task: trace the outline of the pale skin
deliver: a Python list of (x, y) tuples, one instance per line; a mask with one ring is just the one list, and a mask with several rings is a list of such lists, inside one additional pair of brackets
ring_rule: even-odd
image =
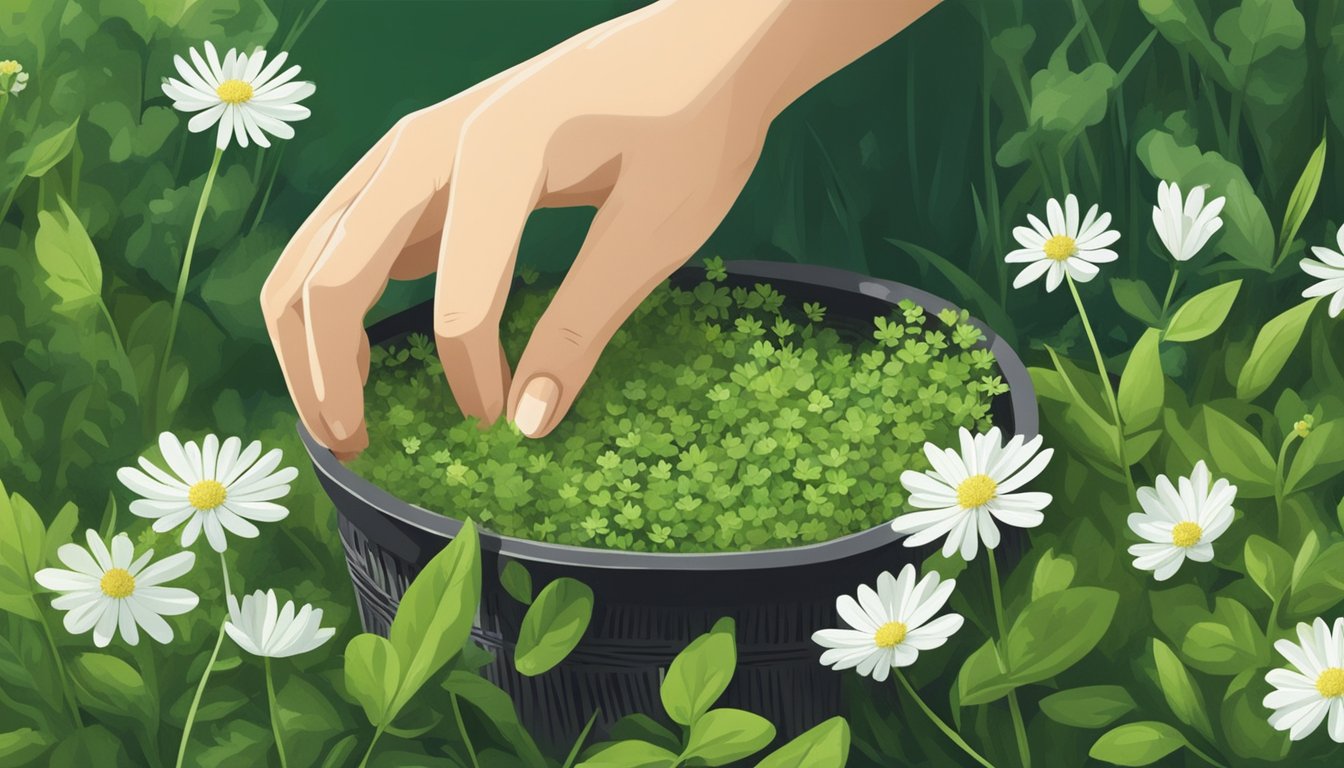
[[(310, 434), (344, 460), (367, 447), (363, 392), (370, 360), (364, 317), (391, 280), (412, 280), (436, 273), (433, 331), (448, 382), (462, 412), (489, 425), (504, 416), (531, 438), (547, 435), (567, 413), (612, 334), (649, 292), (692, 256), (721, 222), (755, 166), (769, 125), (782, 109), (818, 82), (906, 27), (940, 0), (666, 0), (597, 26), (458, 95), (402, 118), (335, 186), (289, 242), (262, 290), (262, 309), (291, 395)], [(535, 208), (593, 206), (598, 210), (577, 257), (513, 371), (500, 346), (499, 328), (524, 224)]]

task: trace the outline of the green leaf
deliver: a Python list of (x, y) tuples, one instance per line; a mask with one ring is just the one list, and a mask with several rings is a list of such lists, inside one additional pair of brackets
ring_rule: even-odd
[(59, 212), (40, 211), (38, 215), (39, 226), (35, 241), (37, 261), (46, 273), (45, 285), (60, 299), (59, 310), (69, 311), (101, 300), (102, 268), (97, 252), (77, 215), (64, 200), (58, 197)]
[(1004, 671), (993, 641), (987, 641), (967, 658), (960, 669), (957, 682), (957, 693), (961, 706), (975, 706), (995, 701), (1018, 687)]
[(42, 567), (45, 554), (45, 529), (40, 517), (30, 504), (19, 494), (8, 495), (2, 482), (0, 482), (0, 608), (25, 618), (37, 620), (39, 615), (32, 597), (34, 587), (33, 574)]
[(1153, 638), (1153, 654), (1160, 688), (1169, 706), (1180, 721), (1194, 728), (1207, 739), (1212, 740), (1213, 734), (1203, 697), (1193, 677), (1169, 646), (1160, 640)]
[(1241, 370), (1236, 383), (1237, 397), (1248, 402), (1266, 390), (1279, 374), (1294, 350), (1319, 299), (1311, 298), (1278, 315), (1265, 324), (1258, 333), (1249, 357)]
[[(62, 739), (48, 756), (48, 766), (79, 766), (79, 768), (112, 768), (121, 764), (121, 757), (124, 753), (120, 742), (105, 726), (96, 724), (85, 726)], [(194, 765), (205, 766), (206, 762), (195, 762)]]
[(533, 587), (531, 576), (526, 567), (516, 560), (508, 560), (501, 572), (500, 576), (501, 584), (509, 595), (519, 602), (525, 605), (531, 605), (533, 601)]
[(1344, 469), (1344, 420), (1336, 419), (1313, 428), (1303, 440), (1293, 459), (1284, 484), (1285, 495), (1312, 487), (1335, 477)]
[(1144, 281), (1122, 278), (1111, 278), (1110, 287), (1117, 303), (1123, 311), (1151, 327), (1157, 326), (1160, 320), (1161, 308), (1151, 288)]
[(1209, 406), (1205, 406), (1202, 411), (1208, 440), (1208, 453), (1216, 475), (1222, 476), (1238, 486), (1238, 495), (1243, 498), (1262, 498), (1273, 495), (1275, 479), (1275, 461), (1256, 434), (1221, 412)]
[(1245, 669), (1266, 665), (1269, 660), (1269, 644), (1255, 619), (1247, 608), (1235, 600), (1219, 596), (1215, 601), (1215, 609), (1206, 619), (1191, 624), (1181, 643), (1180, 650), (1192, 666), (1207, 674), (1222, 675), (1233, 675)]
[(68, 668), (82, 706), (105, 716), (129, 716), (146, 725), (158, 722), (157, 693), (150, 690), (139, 672), (125, 661), (109, 654), (88, 652), (78, 655)]
[(1121, 377), (1118, 393), (1118, 404), (1122, 422), (1128, 435), (1140, 431), (1152, 424), (1161, 412), (1164, 399), (1165, 383), (1159, 351), (1159, 333), (1153, 329), (1147, 329), (1131, 353)]
[(1304, 576), (1306, 571), (1315, 561), (1320, 549), (1319, 539), (1315, 531), (1309, 531), (1306, 535), (1294, 560), (1291, 584), (1292, 589), (1296, 591)]
[(1344, 598), (1344, 542), (1333, 544), (1318, 556), (1312, 558), (1294, 578), (1291, 596), (1288, 603), (1289, 613), (1294, 616), (1306, 617), (1318, 615), (1335, 606)]
[(22, 728), (17, 730), (0, 733), (0, 764), (17, 766), (26, 764), (35, 759), (47, 750), (52, 743), (48, 735), (30, 728)]
[(594, 601), (592, 590), (586, 585), (574, 579), (563, 577), (553, 581), (544, 588), (524, 617), (516, 650), (515, 667), (523, 675), (534, 676), (547, 671), (564, 659), (580, 641), (591, 620)]
[(1070, 555), (1058, 556), (1054, 554), (1054, 548), (1045, 551), (1038, 561), (1033, 574), (1032, 591), (1032, 600), (1036, 600), (1045, 595), (1061, 591), (1067, 588), (1072, 584), (1076, 571), (1076, 560)]
[(1204, 338), (1214, 333), (1223, 325), (1239, 291), (1242, 281), (1234, 280), (1203, 291), (1182, 304), (1173, 314), (1162, 337), (1164, 341), (1179, 342), (1189, 342)]
[(604, 746), (577, 766), (577, 768), (673, 768), (678, 762), (678, 755), (655, 745), (640, 741), (621, 741)]
[(1109, 731), (1098, 739), (1089, 751), (1089, 757), (1120, 766), (1143, 766), (1150, 765), (1184, 746), (1187, 742), (1176, 729), (1164, 723), (1153, 721), (1143, 721), (1120, 726)]
[(1045, 697), (1039, 702), (1040, 710), (1053, 720), (1061, 724), (1081, 728), (1099, 728), (1107, 725), (1136, 708), (1136, 704), (1126, 689), (1116, 685), (1098, 685), (1060, 691)]
[(766, 747), (775, 737), (776, 729), (770, 722), (758, 715), (738, 709), (723, 708), (708, 711), (691, 725), (687, 745), (681, 756), (682, 761), (694, 760), (699, 764), (710, 766), (721, 766), (747, 757)]
[(817, 768), (823, 766), (827, 768), (844, 768), (849, 756), (851, 736), (847, 721), (842, 717), (833, 717), (801, 734), (759, 762), (755, 768)]
[(711, 631), (693, 640), (672, 662), (661, 685), (660, 696), (665, 709), (674, 722), (686, 726), (693, 725), (718, 699), (731, 680), (736, 668), (735, 624), (732, 619), (726, 617), (719, 620)]
[(635, 740), (649, 742), (675, 752), (680, 752), (682, 745), (682, 738), (658, 722), (643, 714), (635, 713), (621, 718), (610, 729), (608, 736), (614, 741)]
[(1244, 558), (1248, 575), (1272, 601), (1278, 601), (1290, 585), (1293, 566), (1293, 556), (1276, 543), (1258, 535), (1250, 535), (1246, 541), (1244, 548)]
[(547, 763), (532, 737), (520, 722), (513, 702), (507, 693), (477, 673), (455, 670), (444, 680), (442, 687), (477, 709), (484, 717), (485, 722), (498, 731), (501, 743), (506, 744), (526, 768), (547, 768)]
[(1241, 757), (1278, 763), (1288, 754), (1291, 743), (1287, 732), (1274, 730), (1268, 723), (1267, 711), (1262, 702), (1272, 688), (1265, 680), (1264, 669), (1247, 669), (1238, 674), (1230, 684), (1224, 696), (1220, 710), (1220, 724), (1227, 744), (1233, 753)]
[(327, 740), (347, 729), (342, 716), (333, 705), (333, 699), (328, 690), (321, 690), (299, 674), (293, 674), (285, 681), (276, 694), (277, 712), (286, 750), (286, 759), (295, 765), (316, 765), (325, 750)]
[(1324, 171), (1327, 149), (1327, 137), (1323, 133), (1321, 141), (1308, 160), (1291, 194), (1280, 229), (1278, 250), (1282, 259), (1296, 237), (1316, 197)]
[(23, 175), (34, 178), (41, 177), (69, 154), (75, 143), (79, 118), (57, 133), (43, 140), (35, 145), (25, 161), (23, 171)]
[(395, 715), (428, 679), (439, 672), (447, 662), (461, 650), (469, 635), (480, 599), (481, 587), (481, 567), (478, 535), (474, 523), (467, 519), (458, 534), (418, 575), (402, 597), (390, 630), (390, 640), (402, 668), (402, 678), (392, 709)]
[[(1074, 587), (1047, 595), (1027, 605), (1013, 624), (1004, 643), (1004, 655), (1009, 676), (1014, 683), (1022, 685), (1050, 678), (1073, 666), (1091, 651), (1100, 640), (1109, 626), (1118, 602), (1118, 595), (1114, 591), (1093, 587)], [(1069, 627), (1068, 633), (1059, 633), (1059, 627)]]
[(401, 675), (401, 667), (396, 650), (388, 640), (378, 635), (365, 633), (352, 638), (347, 645), (344, 656), (344, 679), (346, 689), (363, 708), (370, 723), (376, 727), (388, 725), (395, 714), (394, 704)]

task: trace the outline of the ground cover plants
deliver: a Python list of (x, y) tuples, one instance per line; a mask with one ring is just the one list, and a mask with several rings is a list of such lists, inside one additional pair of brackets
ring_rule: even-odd
[[(948, 0), (908, 32), (806, 95), (778, 119), (744, 196), (700, 255), (819, 262), (914, 284), (959, 303), (1012, 343), (1029, 365), (1043, 415), (1041, 442), (1017, 470), (978, 466), (981, 446), (1025, 457), (1027, 446), (977, 425), (930, 440), (923, 458), (884, 481), (905, 499), (884, 517), (929, 546), (861, 584), (836, 584), (838, 622), (816, 629), (817, 656), (846, 680), (844, 710), (793, 745), (757, 749), (772, 724), (715, 706), (727, 670), (695, 655), (727, 646), (727, 624), (692, 643), (656, 710), (571, 745), (537, 745), (518, 721), (509, 697), (478, 674), (485, 653), (464, 638), (474, 600), (476, 551), (466, 533), (415, 584), (387, 640), (361, 632), (331, 508), (306, 465), (255, 297), (290, 233), (329, 187), (396, 119), (630, 7), (624, 2), (501, 4), (204, 0), (156, 3), (21, 0), (0, 4), (0, 547), (0, 765), (570, 766), (752, 761), (771, 766), (847, 765), (1338, 765), (1344, 713), (1339, 620), (1344, 593), (1344, 331), (1339, 224), (1344, 223), (1344, 4), (1330, 0)], [(207, 41), (222, 65), (263, 48), (317, 90), (282, 108), (293, 131), (220, 135), (212, 101), (247, 104), (243, 87), (201, 89), (183, 69), (213, 69)], [(553, 273), (576, 251), (588, 213), (544, 211), (528, 226), (519, 263)], [(560, 661), (577, 637), (536, 618), (526, 668), (539, 672)], [(579, 585), (553, 581), (528, 596), (556, 615), (584, 602)], [(254, 440), (262, 445), (250, 466), (281, 450), (251, 492), (228, 475)], [(432, 460), (431, 437), (403, 431), (387, 447), (409, 465)], [(373, 320), (423, 299), (425, 285), (393, 285)], [(1001, 526), (1032, 526), (1025, 551), (1010, 557), (995, 544)], [(223, 515), (231, 488), (249, 515)], [(261, 637), (271, 615), (293, 634)], [(759, 339), (780, 350), (764, 317)], [(847, 472), (859, 490), (871, 473)]]
[[(721, 259), (713, 258), (704, 281), (687, 289), (664, 286), (653, 293), (612, 341), (573, 417), (545, 441), (530, 441), (505, 422), (485, 431), (463, 420), (452, 399), (430, 338), (420, 334), (372, 352), (369, 450), (354, 464), (356, 470), (405, 499), (445, 514), (468, 517), (497, 532), (541, 541), (644, 551), (752, 550), (819, 542), (880, 525), (906, 500), (898, 481), (903, 470), (927, 467), (922, 444), (949, 442), (961, 427), (988, 430), (991, 400), (1007, 390), (979, 331), (955, 310), (932, 316), (909, 300), (890, 315), (865, 322), (867, 335), (839, 333), (824, 323), (827, 308), (816, 302), (790, 301), (768, 284), (728, 288)], [(536, 291), (519, 296), (508, 322), (507, 348), (520, 346), (554, 292)]]

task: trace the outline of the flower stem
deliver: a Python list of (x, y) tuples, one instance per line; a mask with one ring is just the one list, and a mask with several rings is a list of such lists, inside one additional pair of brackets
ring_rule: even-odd
[(37, 602), (35, 597), (30, 597), (40, 624), (56, 665), (61, 682), (63, 692), (70, 710), (73, 721), (77, 728), (82, 728), (84, 724), (79, 710), (77, 701), (71, 686), (71, 679), (65, 666), (48, 623)]
[(1128, 492), (1128, 502), (1136, 497), (1135, 487), (1126, 456), (1123, 427), (1118, 408), (1117, 398), (1094, 332), (1073, 278), (1066, 273), (1066, 280), (1074, 300), (1094, 355), (1095, 361), (1109, 405), (1115, 428), (1116, 455)]
[(216, 177), (224, 149), (217, 148), (205, 180), (193, 221), (183, 260), (170, 317), (167, 339), (159, 370), (157, 384), (162, 399), (162, 390), (173, 348), (181, 307), (184, 300), (199, 230)]
[(270, 657), (263, 657), (270, 715), (272, 729), (281, 768), (287, 768), (287, 762), (283, 745), (277, 701), (275, 693)]
[[(987, 549), (992, 596), (1000, 646), (1005, 642), (1007, 634), (1007, 625), (1003, 603), (1001, 582), (993, 549)], [(1007, 697), (1020, 759), (1024, 768), (1030, 768), (1031, 764), (1030, 750), (1020, 706), (1015, 689), (1008, 691)], [(1003, 665), (1002, 654), (996, 651), (1001, 671), (1006, 671)]]
[(217, 658), (225, 634), (223, 622), (221, 622), (217, 640), (197, 687), (185, 721), (175, 765), (178, 768), (182, 768), (189, 739), (197, 711), (211, 672)]
[(364, 755), (359, 764), (358, 768), (365, 768), (373, 751), (376, 744), (384, 730), (385, 725), (379, 725), (376, 729), (373, 737)]
[(896, 678), (904, 688), (907, 693), (930, 720), (941, 731), (955, 744), (977, 763), (988, 768), (994, 768), (992, 764), (977, 752), (953, 729), (944, 722), (923, 700), (911, 685), (901, 669), (897, 668), (893, 671)]
[(1160, 319), (1164, 325), (1167, 318), (1167, 314), (1178, 280), (1180, 268), (1176, 266), (1173, 270), (1171, 279), (1161, 308)]
[(457, 695), (451, 693), (451, 702), (455, 719), (473, 768), (480, 768), (480, 765), (462, 717)]
[(1187, 740), (1185, 746), (1198, 757), (1211, 766), (1215, 768), (1228, 768), (1224, 764), (1218, 761), (1191, 743)]
[(1283, 508), (1285, 496), (1284, 492), (1285, 480), (1285, 469), (1287, 454), (1290, 446), (1298, 437), (1296, 430), (1291, 430), (1283, 442), (1278, 455), (1275, 470), (1275, 479), (1274, 494), (1280, 534), (1282, 534), (1284, 512)]

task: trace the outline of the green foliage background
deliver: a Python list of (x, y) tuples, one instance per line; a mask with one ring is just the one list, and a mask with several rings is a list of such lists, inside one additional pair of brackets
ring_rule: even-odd
[[(752, 181), (704, 253), (828, 264), (909, 282), (959, 300), (1015, 343), (1035, 370), (1049, 443), (1062, 449), (1041, 485), (1056, 496), (1030, 550), (1007, 579), (1008, 614), (1024, 621), (1044, 597), (1076, 584), (1117, 594), (1116, 618), (1084, 662), (1020, 687), (1039, 764), (1081, 764), (1104, 727), (1133, 721), (1157, 761), (1204, 764), (1164, 727), (1227, 765), (1336, 763), (1324, 734), (1292, 748), (1265, 725), (1263, 670), (1279, 663), (1269, 646), (1295, 620), (1333, 614), (1344, 593), (1344, 539), (1336, 513), (1344, 467), (1344, 324), (1308, 308), (1276, 346), (1287, 358), (1257, 382), (1239, 383), (1261, 327), (1292, 306), (1307, 283), (1295, 264), (1307, 245), (1332, 245), (1344, 206), (1339, 150), (1328, 151), (1317, 196), (1293, 238), (1282, 224), (1297, 182), (1318, 144), (1344, 148), (1344, 4), (1330, 0), (949, 0), (909, 30), (806, 95), (776, 122)], [(293, 0), (0, 0), (0, 57), (20, 60), (33, 78), (0, 120), (0, 230), (0, 476), (50, 523), (69, 501), (87, 526), (126, 529), (167, 552), (176, 544), (130, 519), (113, 473), (149, 447), (162, 425), (186, 437), (210, 431), (266, 440), (302, 464), (289, 405), (260, 320), (257, 291), (288, 236), (342, 172), (403, 113), (445, 97), (637, 3), (596, 0), (533, 2), (334, 0), (320, 8)], [(1239, 521), (1220, 543), (1215, 564), (1185, 570), (1161, 589), (1128, 565), (1125, 494), (1104, 434), (1089, 417), (1107, 413), (1079, 323), (1068, 298), (1033, 287), (1013, 292), (1001, 256), (1012, 248), (1011, 229), (1067, 191), (1115, 215), (1122, 259), (1082, 289), (1112, 374), (1121, 375), (1137, 347), (1161, 360), (1127, 440), (1139, 485), (1203, 459), (1242, 488)], [(206, 214), (166, 397), (150, 389), (189, 224), (211, 155), (211, 139), (189, 133), (157, 88), (174, 56), (207, 39), (219, 46), (286, 48), (319, 88), (295, 140), (271, 151), (229, 149)], [(144, 684), (144, 720), (110, 705), (100, 724), (69, 735), (51, 662), (30, 622), (9, 618), (0, 639), (1, 720), (33, 723), (38, 746), (130, 765), (171, 750), (185, 707), (177, 681), (198, 677), (223, 598), (209, 568), (197, 568), (203, 607), (179, 623), (175, 647), (114, 651)], [(289, 500), (290, 519), (230, 552), (240, 589), (275, 586), (326, 608), (343, 639), (281, 671), (281, 696), (305, 765), (365, 731), (357, 710), (341, 705), (339, 647), (358, 628), (330, 508), (306, 468)], [(1172, 268), (1150, 227), (1157, 178), (1209, 185), (1229, 199), (1224, 230), (1183, 272), (1172, 307), (1204, 290), (1242, 280), (1231, 314), (1188, 342), (1141, 346), (1146, 328), (1167, 326), (1159, 306)], [(853, 680), (854, 765), (890, 765), (892, 760), (956, 765), (956, 754), (888, 689)], [(207, 695), (211, 720), (194, 735), (203, 765), (259, 764), (272, 757), (257, 668), (241, 663)], [(950, 647), (922, 656), (911, 677), (938, 709), (986, 690), (966, 657), (994, 629), (982, 570), (968, 569), (955, 606), (972, 620)], [(428, 696), (389, 741), (383, 765), (461, 758), (461, 738), (437, 725), (446, 705)], [(523, 238), (522, 264), (560, 270), (576, 250), (590, 210), (537, 213)], [(956, 721), (998, 764), (1016, 760), (1002, 700), (956, 708)], [(1314, 412), (1318, 436), (1277, 457), (1295, 420)], [(390, 290), (378, 312), (392, 311), (425, 294), (424, 284)], [(1076, 689), (1104, 714), (1081, 722), (1076, 701), (1048, 697)], [(489, 717), (467, 712), (469, 724), (491, 744)], [(87, 651), (83, 638), (61, 639), (67, 657)]]

